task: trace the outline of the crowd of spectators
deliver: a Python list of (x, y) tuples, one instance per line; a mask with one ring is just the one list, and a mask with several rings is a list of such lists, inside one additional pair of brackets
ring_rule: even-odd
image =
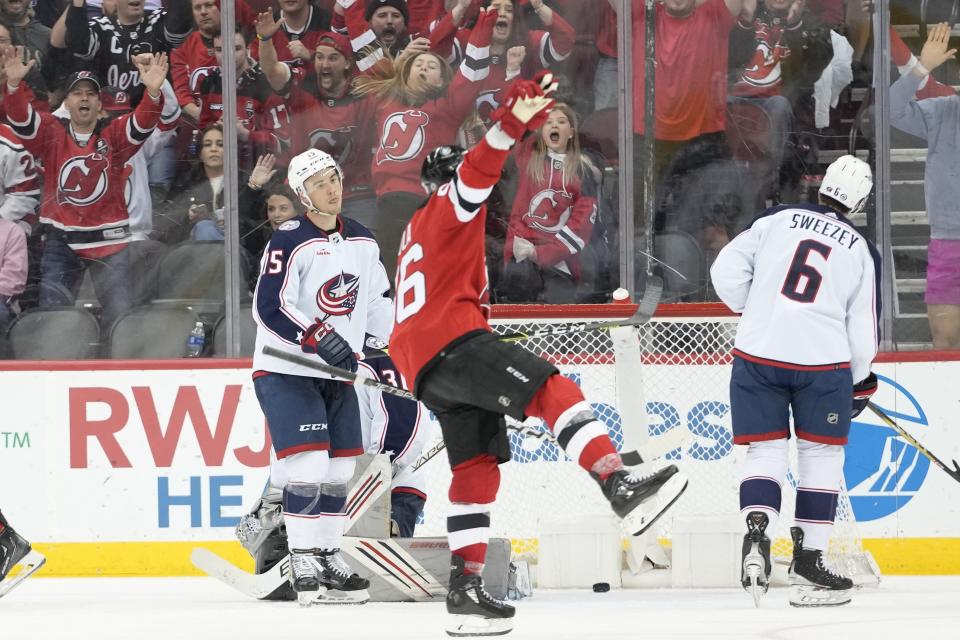
[[(259, 257), (272, 229), (301, 209), (283, 180), (288, 159), (312, 146), (333, 154), (344, 170), (344, 212), (375, 232), (391, 277), (401, 232), (425, 196), (418, 177), (422, 160), (435, 146), (476, 141), (511, 81), (549, 67), (561, 78), (560, 101), (542, 128), (519, 146), (490, 202), (488, 260), (494, 302), (605, 302), (617, 283), (618, 228), (616, 122), (618, 62), (632, 69), (637, 210), (644, 193), (644, 66), (645, 2), (632, 0), (633, 51), (624, 57), (617, 52), (617, 1), (595, 0), (235, 0), (237, 32), (224, 39), (220, 32), (220, 0), (0, 0), (0, 48), (4, 53), (1, 111), (9, 125), (0, 125), (1, 171), (0, 246), (0, 323), (6, 323), (23, 307), (74, 304), (86, 272), (92, 281), (104, 328), (130, 307), (164, 297), (153, 286), (163, 256), (174, 244), (224, 241), (224, 145), (237, 144), (240, 167), (239, 235), (250, 293)], [(653, 140), (655, 234), (683, 235), (705, 274), (711, 256), (755, 214), (769, 204), (801, 198), (801, 177), (821, 173), (808, 142), (831, 125), (815, 118), (819, 103), (835, 103), (837, 83), (821, 92), (816, 84), (839, 56), (834, 43), (845, 38), (852, 52), (839, 57), (854, 72), (870, 36), (860, 3), (841, 0), (663, 0), (656, 3), (656, 98)], [(236, 141), (224, 140), (221, 67), (235, 64), (237, 82)], [(157, 97), (147, 81), (152, 66), (170, 66)], [(709, 287), (685, 293), (691, 301), (709, 298)], [(126, 277), (152, 280), (124, 286)]]

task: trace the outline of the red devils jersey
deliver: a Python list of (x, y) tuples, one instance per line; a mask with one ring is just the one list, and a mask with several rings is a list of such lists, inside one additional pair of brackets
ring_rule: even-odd
[(418, 384), (418, 377), (425, 365), (449, 343), (468, 332), (480, 329), (489, 331), (489, 288), (485, 260), (486, 200), (499, 177), (513, 141), (495, 125), (480, 142), (465, 155), (453, 180), (442, 186), (412, 218), (401, 240), (396, 279), (395, 321), (390, 343), (391, 356), (407, 380)]
[(286, 100), (291, 112), (291, 139), (290, 154), (297, 154), (312, 147), (328, 153), (338, 162), (344, 173), (344, 198), (366, 194), (370, 191), (370, 173), (372, 150), (376, 140), (376, 130), (371, 124), (375, 115), (375, 106), (373, 97), (358, 97), (349, 93), (349, 83), (345, 88), (345, 93), (337, 97), (321, 95), (314, 75), (309, 75), (301, 86), (294, 86)]
[(60, 120), (48, 113), (38, 113), (32, 109), (27, 92), (19, 89), (6, 95), (4, 102), (11, 126), (25, 146), (44, 166), (43, 194), (40, 212), (40, 221), (67, 232), (67, 243), (79, 256), (91, 258), (101, 257), (118, 252), (130, 239), (129, 216), (124, 197), (127, 174), (125, 163), (138, 151), (157, 125), (161, 112), (162, 98), (156, 102), (145, 96), (133, 112), (118, 118), (93, 133), (85, 144), (81, 145), (71, 129), (69, 120)]
[[(279, 152), (278, 132), (290, 123), (283, 100), (275, 95), (258, 64), (241, 74), (238, 79), (237, 98), (237, 116), (240, 123), (250, 131), (251, 142), (270, 148), (274, 153)], [(193, 76), (195, 94), (199, 96), (201, 109), (199, 125), (203, 128), (220, 120), (223, 115), (222, 80), (220, 67), (209, 67), (196, 70)]]
[[(554, 12), (554, 17), (548, 31), (529, 31), (524, 44), (528, 53), (521, 68), (521, 75), (527, 78), (532, 77), (542, 70), (557, 64), (566, 59), (572, 50), (576, 35), (574, 30), (558, 13)], [(503, 89), (510, 83), (506, 74), (506, 55), (491, 55), (489, 74), (483, 81), (475, 103), (480, 117), (485, 123), (489, 123), (491, 113), (498, 108), (503, 96)], [(472, 30), (462, 29), (457, 34), (455, 54), (459, 60)]]
[(768, 97), (781, 94), (783, 70), (782, 61), (791, 55), (791, 50), (784, 38), (786, 27), (779, 19), (770, 20), (769, 23), (757, 19), (754, 23), (754, 28), (756, 49), (740, 73), (740, 78), (730, 92), (735, 95)]
[(213, 49), (213, 41), (203, 37), (199, 31), (194, 31), (187, 39), (184, 44), (172, 51), (170, 57), (170, 63), (173, 86), (177, 96), (178, 102), (181, 106), (195, 103), (195, 96), (191, 87), (191, 76), (194, 70), (205, 68), (210, 68), (218, 66)]
[(589, 168), (582, 166), (573, 176), (564, 171), (564, 155), (548, 154), (544, 159), (544, 180), (537, 182), (527, 172), (532, 145), (527, 143), (517, 152), (519, 183), (512, 210), (504, 250), (504, 263), (509, 262), (513, 255), (513, 238), (519, 236), (535, 244), (538, 265), (542, 268), (555, 267), (571, 274), (578, 279), (580, 275), (579, 255), (591, 238), (597, 214), (597, 182)]
[[(376, 120), (378, 129), (375, 153), (371, 169), (373, 183), (377, 196), (395, 192), (403, 192), (421, 195), (420, 171), (424, 158), (434, 147), (455, 143), (460, 125), (471, 111), (482, 82), (488, 75), (490, 30), (475, 29), (465, 50), (465, 56), (444, 95), (418, 106), (411, 106), (399, 100), (391, 99), (379, 103)], [(348, 8), (345, 15), (351, 40), (357, 59), (357, 68), (362, 71), (369, 69), (383, 56), (382, 49), (371, 46), (377, 39), (364, 17), (364, 4), (357, 1)]]

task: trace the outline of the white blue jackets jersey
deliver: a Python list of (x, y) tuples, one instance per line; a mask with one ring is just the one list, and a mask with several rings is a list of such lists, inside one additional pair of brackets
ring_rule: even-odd
[[(393, 487), (413, 489), (426, 495), (426, 474), (405, 472), (420, 456), (426, 446), (434, 441), (439, 432), (438, 424), (424, 404), (384, 393), (370, 386), (355, 385), (359, 403), (362, 428), (363, 446), (366, 453), (375, 454), (384, 453), (389, 454), (394, 471)], [(384, 383), (405, 388), (409, 388), (389, 356), (360, 362), (358, 373)]]
[(879, 337), (878, 320), (880, 309), (880, 258), (875, 247), (858, 232), (846, 218), (825, 207), (810, 204), (773, 207), (760, 215), (752, 225), (723, 248), (711, 268), (711, 278), (718, 295), (731, 310), (742, 314), (734, 344), (739, 355), (790, 368), (801, 368), (849, 364), (854, 383), (864, 379), (877, 352)]
[(261, 351), (267, 345), (305, 357), (319, 357), (302, 353), (300, 343), (305, 329), (319, 320), (329, 323), (351, 346), (356, 353), (362, 353), (366, 333), (386, 341), (392, 327), (393, 304), (389, 296), (389, 282), (380, 258), (379, 248), (371, 233), (358, 222), (339, 216), (336, 231), (324, 232), (302, 215), (285, 222), (275, 231), (261, 259), (260, 274), (254, 295), (253, 315), (258, 326), (253, 365), (254, 370), (318, 377), (331, 377), (321, 372), (265, 355)]

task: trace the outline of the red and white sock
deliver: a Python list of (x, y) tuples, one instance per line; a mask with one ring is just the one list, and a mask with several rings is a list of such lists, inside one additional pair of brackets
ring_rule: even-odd
[(464, 560), (464, 574), (481, 574), (483, 569), (490, 532), (490, 512), (499, 488), (500, 476), (496, 458), (490, 455), (480, 455), (453, 467), (449, 496), (451, 504), (447, 520), (448, 540), (451, 554), (460, 557)]
[(549, 425), (566, 454), (583, 468), (597, 474), (602, 481), (613, 472), (623, 468), (620, 458), (605, 426), (597, 420), (579, 388), (572, 380), (558, 374), (550, 377), (538, 391), (525, 410), (526, 415), (540, 417)]

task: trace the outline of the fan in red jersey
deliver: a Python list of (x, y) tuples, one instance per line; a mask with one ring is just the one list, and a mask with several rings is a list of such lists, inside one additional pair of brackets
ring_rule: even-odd
[[(378, 239), (386, 256), (392, 257), (404, 228), (423, 197), (419, 175), (420, 167), (429, 150), (439, 145), (454, 144), (461, 123), (472, 110), (474, 101), (488, 71), (490, 38), (497, 15), (491, 12), (482, 12), (467, 47), (465, 59), (454, 74), (442, 57), (432, 52), (422, 51), (401, 55), (396, 61), (384, 58), (382, 50), (368, 47), (376, 38), (364, 19), (363, 7), (358, 0), (337, 0), (344, 9), (359, 70), (368, 72), (354, 81), (356, 94), (379, 98), (376, 119), (378, 141), (371, 169), (373, 183), (378, 200)], [(385, 265), (392, 277), (395, 264), (388, 258)]]
[(516, 155), (519, 182), (510, 218), (504, 250), (504, 273), (498, 292), (498, 301), (521, 302), (573, 303), (577, 301), (577, 289), (582, 277), (581, 254), (591, 239), (597, 215), (598, 170), (580, 150), (577, 134), (577, 118), (572, 108), (564, 103), (554, 107), (541, 129), (519, 145)]
[(599, 422), (576, 384), (546, 361), (517, 345), (499, 341), (486, 320), (488, 292), (484, 250), (486, 201), (514, 144), (543, 123), (554, 103), (549, 96), (556, 87), (550, 74), (542, 74), (537, 81), (517, 81), (511, 88), (502, 107), (493, 114), (494, 127), (461, 160), (458, 148), (442, 147), (429, 154), (423, 166), (423, 183), (432, 196), (415, 214), (403, 235), (396, 283), (395, 322), (390, 342), (391, 355), (404, 378), (414, 381), (414, 393), (438, 416), (453, 473), (449, 493), (451, 504), (447, 521), (452, 567), (447, 603), (449, 634), (459, 636), (504, 634), (512, 630), (513, 607), (491, 597), (483, 588), (482, 574), (490, 525), (490, 509), (501, 483), (498, 465), (511, 459), (504, 415), (519, 420), (539, 416), (552, 429), (565, 452), (596, 479), (614, 511), (635, 535), (644, 531), (679, 497), (687, 483), (673, 464), (643, 479), (627, 473), (604, 425)]
[(46, 169), (39, 219), (46, 227), (46, 239), (42, 258), (40, 306), (72, 305), (84, 271), (89, 268), (96, 293), (103, 310), (103, 326), (108, 327), (131, 303), (130, 261), (127, 246), (131, 239), (129, 214), (124, 199), (127, 171), (124, 165), (141, 147), (158, 124), (163, 101), (161, 89), (169, 67), (166, 54), (154, 54), (149, 69), (141, 64), (139, 76), (145, 88), (145, 96), (132, 113), (118, 118), (105, 125), (97, 121), (101, 105), (99, 80), (89, 71), (76, 72), (68, 78), (64, 102), (70, 114), (69, 120), (35, 112), (21, 81), (35, 62), (22, 63), (22, 47), (7, 48), (2, 56), (7, 80), (5, 104), (9, 122), (27, 150), (32, 152)]
[[(252, 166), (254, 158), (265, 153), (280, 153), (282, 132), (288, 121), (285, 106), (281, 98), (275, 95), (258, 64), (247, 53), (247, 36), (242, 32), (236, 32), (233, 47), (224, 43), (220, 34), (214, 38), (214, 48), (218, 64), (227, 61), (235, 61), (238, 86), (236, 110), (240, 166), (246, 170)], [(193, 75), (194, 93), (199, 96), (200, 106), (199, 125), (204, 128), (223, 120), (222, 78), (220, 65), (197, 70)]]
[(260, 43), (260, 65), (266, 78), (275, 91), (281, 95), (290, 110), (290, 125), (286, 137), (292, 154), (298, 154), (312, 146), (332, 156), (345, 171), (342, 214), (360, 222), (378, 237), (376, 204), (370, 184), (370, 169), (375, 132), (370, 124), (375, 116), (374, 100), (351, 94), (350, 81), (354, 67), (352, 48), (346, 36), (333, 32), (321, 33), (314, 54), (312, 72), (304, 74), (279, 61), (271, 39), (279, 27), (269, 11), (258, 15), (257, 32)]
[[(529, 78), (541, 70), (552, 67), (566, 59), (572, 51), (576, 35), (574, 28), (541, 0), (530, 0), (530, 6), (541, 23), (545, 26), (545, 30), (535, 29), (527, 30), (522, 19), (519, 0), (488, 0), (489, 10), (498, 14), (492, 35), (490, 71), (477, 98), (476, 104), (481, 120), (487, 124), (492, 111), (498, 107), (503, 92), (510, 82), (519, 75)], [(454, 40), (454, 59), (460, 59), (471, 33), (471, 29), (459, 29)], [(470, 3), (464, 0), (448, 14), (458, 24), (469, 16), (469, 11), (457, 12), (458, 7)]]

